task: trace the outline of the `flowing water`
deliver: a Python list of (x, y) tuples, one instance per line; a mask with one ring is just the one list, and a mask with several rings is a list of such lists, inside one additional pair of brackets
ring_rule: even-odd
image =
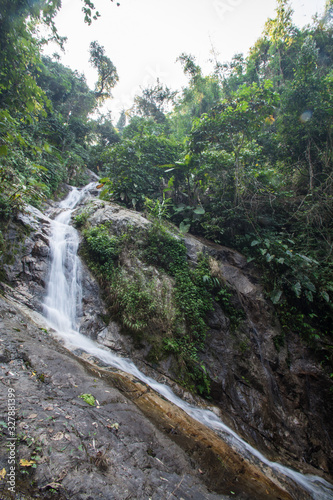
[(275, 462), (271, 462), (257, 450), (247, 443), (221, 421), (212, 411), (193, 406), (175, 395), (169, 387), (157, 382), (140, 371), (131, 360), (122, 358), (103, 348), (79, 332), (78, 323), (81, 313), (82, 288), (81, 283), (81, 266), (77, 251), (79, 243), (79, 236), (76, 230), (69, 224), (73, 210), (95, 184), (94, 183), (81, 190), (73, 188), (65, 200), (58, 205), (62, 212), (52, 221), (52, 234), (50, 240), (50, 255), (51, 265), (47, 293), (44, 304), (44, 314), (50, 325), (58, 332), (68, 345), (81, 349), (92, 355), (111, 366), (133, 375), (170, 401), (179, 407), (196, 420), (212, 429), (245, 458), (258, 464), (271, 478), (275, 478), (284, 484), (298, 484), (298, 489), (305, 492), (296, 498), (304, 499), (304, 495), (315, 500), (333, 500), (333, 485), (318, 476), (302, 474)]

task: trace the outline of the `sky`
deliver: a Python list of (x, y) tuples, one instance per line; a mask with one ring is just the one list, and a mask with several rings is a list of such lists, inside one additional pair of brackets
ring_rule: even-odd
[[(110, 110), (114, 124), (118, 120), (121, 109), (127, 110), (132, 106), (135, 95), (140, 94), (141, 89), (155, 84), (157, 79), (175, 91), (187, 85), (187, 79), (183, 73), (181, 64), (175, 60), (184, 52), (193, 55), (205, 74), (209, 74), (213, 68), (211, 61), (213, 48), (220, 62), (230, 61), (234, 54), (239, 53), (246, 55), (262, 32), (267, 18), (273, 18), (277, 0), (115, 0), (94, 0), (95, 5), (101, 16), (89, 26), (83, 21), (82, 4), (81, 0), (63, 0), (61, 10), (55, 20), (60, 35), (68, 38), (64, 55), (57, 47), (47, 46), (46, 53), (50, 55), (56, 51), (60, 56), (63, 64), (85, 74), (89, 86), (93, 89), (98, 73), (89, 65), (89, 43), (94, 40), (104, 47), (107, 55), (118, 69), (119, 81), (112, 93), (113, 98), (105, 104), (103, 111)], [(322, 14), (326, 0), (291, 0), (291, 5), (294, 11), (294, 22), (301, 27), (310, 22), (312, 17), (317, 12)]]

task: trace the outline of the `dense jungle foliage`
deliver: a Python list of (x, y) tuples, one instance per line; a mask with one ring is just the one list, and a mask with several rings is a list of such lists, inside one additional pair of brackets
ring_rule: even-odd
[[(287, 0), (277, 0), (276, 17), (267, 21), (264, 31), (246, 58), (239, 53), (228, 63), (215, 62), (214, 72), (206, 77), (191, 55), (181, 54), (178, 60), (188, 78), (188, 85), (179, 93), (173, 92), (159, 81), (136, 98), (133, 108), (123, 113), (115, 127), (109, 114), (91, 119), (118, 81), (117, 70), (97, 41), (90, 45), (90, 62), (97, 69), (98, 79), (94, 90), (89, 89), (83, 76), (62, 65), (57, 59), (42, 56), (42, 47), (49, 41), (38, 34), (40, 24), (48, 25), (50, 37), (64, 43), (54, 27), (53, 19), (61, 4), (60, 0), (27, 3), (22, 0), (0, 0), (0, 182), (0, 213), (3, 218), (11, 216), (25, 201), (39, 206), (45, 197), (54, 196), (63, 182), (79, 185), (85, 182), (86, 166), (101, 175), (101, 196), (137, 210), (145, 210), (158, 220), (166, 219), (178, 225), (182, 232), (188, 231), (239, 250), (260, 267), (268, 296), (275, 305), (286, 334), (290, 328), (315, 347), (317, 340), (332, 337), (333, 268), (332, 263), (333, 235), (333, 173), (332, 169), (333, 95), (333, 0), (328, 0), (324, 14), (302, 29), (293, 25), (291, 9)], [(83, 0), (85, 21), (89, 23), (99, 15), (90, 0)], [(328, 345), (322, 363), (332, 363), (333, 347)]]

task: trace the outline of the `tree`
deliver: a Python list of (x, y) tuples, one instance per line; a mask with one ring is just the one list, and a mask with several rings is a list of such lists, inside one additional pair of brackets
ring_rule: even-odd
[(213, 148), (217, 151), (224, 151), (224, 157), (229, 165), (230, 158), (233, 158), (234, 196), (234, 206), (239, 203), (245, 187), (246, 178), (245, 161), (246, 155), (250, 155), (252, 149), (255, 155), (258, 149), (258, 138), (262, 129), (274, 120), (273, 115), (275, 108), (279, 101), (279, 96), (273, 89), (273, 83), (266, 79), (264, 85), (258, 86), (255, 82), (251, 86), (243, 85), (228, 98), (224, 99), (221, 104), (213, 109), (210, 114), (203, 116), (191, 133), (190, 149), (192, 153), (202, 153)]
[(192, 125), (192, 119), (200, 117), (203, 113), (207, 113), (211, 110), (213, 106), (217, 104), (221, 97), (221, 91), (217, 75), (203, 77), (200, 66), (196, 65), (194, 57), (183, 53), (178, 59), (181, 63), (183, 67), (184, 73), (190, 77), (189, 86), (183, 89), (182, 94), (177, 101), (171, 116), (172, 120), (171, 128), (173, 132), (179, 140), (185, 140), (186, 135), (190, 133)]
[(126, 125), (126, 114), (124, 108), (121, 113), (117, 123), (116, 128), (118, 131), (120, 135), (121, 135)]
[(105, 51), (104, 47), (100, 46), (97, 41), (95, 41), (90, 43), (90, 57), (89, 61), (96, 70), (97, 68), (98, 75), (98, 79), (95, 88), (95, 97), (101, 101), (111, 97), (111, 91), (118, 81), (119, 79), (118, 74), (116, 68), (110, 59), (105, 55)]
[[(82, 8), (82, 10), (84, 14), (84, 20), (89, 26), (93, 22), (91, 21), (96, 20), (100, 17), (100, 13), (96, 10), (94, 3), (90, 1), (92, 0), (82, 0), (84, 4)], [(119, 4), (121, 3), (117, 2), (117, 6), (121, 5)], [(111, 0), (112, 3), (115, 0)]]
[(103, 162), (106, 173), (110, 180), (106, 183), (106, 187), (104, 195), (109, 199), (124, 203), (129, 207), (141, 209), (143, 205), (145, 197), (154, 198), (158, 197), (160, 193), (162, 172), (159, 166), (165, 163), (165, 161), (172, 163), (178, 158), (179, 152), (179, 146), (174, 140), (152, 134), (140, 134), (130, 138), (123, 138), (121, 142), (106, 150), (103, 156)]
[(319, 69), (319, 51), (313, 38), (308, 36), (301, 47), (297, 59), (294, 72), (294, 79), (285, 86), (282, 97), (282, 109), (277, 123), (279, 135), (282, 144), (280, 149), (285, 166), (291, 170), (291, 174), (300, 181), (304, 188), (304, 181), (307, 180), (307, 189), (312, 195), (315, 187), (321, 185), (331, 175), (332, 167), (331, 142), (333, 121), (332, 108), (332, 97), (333, 83), (332, 74), (323, 75)]
[(271, 73), (269, 76), (272, 80), (276, 81), (277, 85), (282, 85), (285, 78), (287, 76), (288, 66), (287, 54), (297, 31), (296, 27), (292, 24), (292, 17), (293, 11), (289, 4), (289, 0), (277, 0), (276, 18), (267, 20), (265, 27), (265, 35), (270, 43), (269, 53), (270, 51), (270, 65)]
[(151, 117), (157, 123), (164, 123), (166, 119), (165, 114), (169, 106), (173, 104), (178, 91), (172, 91), (166, 86), (161, 85), (158, 78), (155, 86), (148, 87), (142, 90), (142, 96), (136, 96), (134, 102), (133, 112), (145, 117)]

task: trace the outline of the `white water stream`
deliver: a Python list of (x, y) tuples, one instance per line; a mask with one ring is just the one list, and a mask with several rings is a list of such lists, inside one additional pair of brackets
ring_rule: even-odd
[[(81, 190), (73, 188), (66, 199), (59, 204), (61, 212), (52, 223), (52, 234), (50, 240), (50, 250), (51, 266), (47, 294), (44, 304), (44, 314), (50, 326), (58, 332), (68, 345), (81, 349), (112, 366), (133, 375), (170, 401), (179, 407), (196, 420), (212, 429), (245, 458), (252, 462), (257, 463), (268, 476), (285, 484), (294, 483), (298, 485), (298, 490), (303, 490), (306, 496), (315, 500), (333, 500), (333, 485), (318, 476), (310, 475), (304, 475), (275, 462), (271, 462), (258, 451), (247, 443), (221, 421), (212, 411), (193, 406), (176, 396), (168, 386), (164, 385), (145, 375), (128, 359), (122, 358), (99, 346), (93, 341), (79, 333), (78, 322), (81, 312), (82, 289), (81, 284), (81, 264), (77, 252), (79, 241), (79, 236), (76, 230), (69, 224), (73, 210), (95, 184), (94, 183)], [(301, 499), (305, 498), (300, 491), (296, 498)]]

